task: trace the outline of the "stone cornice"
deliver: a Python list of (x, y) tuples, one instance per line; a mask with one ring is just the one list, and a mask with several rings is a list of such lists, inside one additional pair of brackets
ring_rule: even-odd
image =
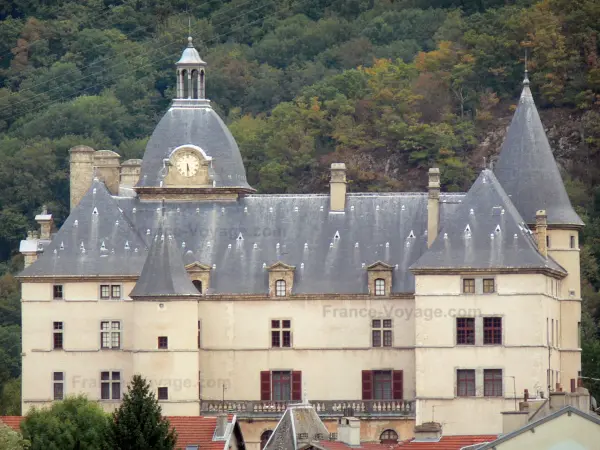
[(411, 270), (414, 275), (464, 275), (493, 274), (541, 274), (550, 276), (559, 279), (565, 278), (568, 274), (549, 268), (501, 268), (487, 269), (465, 268), (420, 268)]

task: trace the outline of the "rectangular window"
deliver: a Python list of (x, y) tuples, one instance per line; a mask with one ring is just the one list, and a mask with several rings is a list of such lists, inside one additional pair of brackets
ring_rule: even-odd
[(121, 339), (121, 321), (101, 321), (101, 349), (120, 349)]
[(63, 322), (53, 322), (53, 349), (63, 349), (63, 333), (64, 329), (63, 326)]
[(464, 279), (463, 280), (463, 293), (474, 294), (475, 292), (475, 279), (470, 278), (466, 278)]
[(578, 322), (577, 325), (577, 344), (578, 348), (581, 348), (581, 322)]
[(291, 348), (291, 320), (283, 319), (276, 319), (271, 321), (271, 347), (276, 348), (276, 347)]
[(456, 341), (458, 345), (475, 345), (475, 318), (456, 318)]
[(64, 372), (53, 372), (53, 400), (63, 400), (64, 396)]
[(158, 387), (158, 400), (168, 400), (168, 387)]
[(560, 343), (559, 326), (559, 321), (557, 318), (556, 323), (556, 347), (560, 347)]
[(555, 342), (554, 329), (554, 319), (551, 319), (551, 346), (554, 346)]
[(198, 321), (198, 326), (197, 341), (198, 349), (202, 348), (201, 347), (201, 321)]
[(471, 396), (475, 396), (475, 370), (468, 369), (470, 370), (457, 370), (457, 395), (462, 397)]
[(159, 336), (158, 339), (158, 349), (168, 349), (168, 337), (164, 336)]
[(63, 298), (63, 285), (53, 285), (53, 299), (58, 300), (62, 300)]
[(105, 371), (101, 373), (101, 400), (120, 400), (121, 396), (121, 376), (120, 372), (116, 371)]
[(491, 397), (501, 397), (503, 394), (503, 378), (501, 369), (484, 369), (484, 396)]
[(375, 295), (378, 296), (385, 296), (386, 294), (385, 284), (385, 280), (380, 278), (375, 280)]
[(483, 279), (483, 292), (486, 293), (494, 293), (495, 291), (495, 279), (491, 278), (493, 279)]
[(120, 299), (121, 297), (121, 286), (119, 285), (112, 285), (111, 288), (111, 298), (114, 299)]
[(393, 343), (392, 330), (392, 319), (375, 319), (371, 321), (372, 331), (372, 347), (392, 347)]
[(286, 284), (285, 280), (277, 280), (275, 284), (276, 286), (276, 296), (281, 297), (286, 296)]
[(110, 297), (110, 285), (100, 285), (100, 298), (103, 299), (109, 299)]
[(548, 234), (546, 237), (546, 244), (547, 248), (550, 248), (550, 237)]
[(375, 400), (392, 400), (392, 371), (373, 371), (373, 392)]
[(576, 247), (576, 240), (575, 236), (571, 235), (570, 238), (570, 247), (571, 249), (575, 249)]
[(272, 371), (272, 401), (289, 401), (291, 398), (291, 391), (292, 387), (291, 372), (287, 371)]
[(502, 317), (483, 317), (484, 333), (484, 345), (502, 345)]

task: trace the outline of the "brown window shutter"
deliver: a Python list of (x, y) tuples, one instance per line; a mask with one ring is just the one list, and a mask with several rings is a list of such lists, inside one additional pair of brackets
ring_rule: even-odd
[(260, 376), (260, 383), (261, 401), (271, 401), (271, 375), (270, 371), (261, 371)]
[(362, 370), (362, 400), (373, 400), (373, 372), (369, 370)]
[(403, 400), (403, 370), (394, 370), (392, 374), (392, 382), (393, 400)]
[(302, 375), (301, 371), (292, 371), (292, 401), (302, 401)]

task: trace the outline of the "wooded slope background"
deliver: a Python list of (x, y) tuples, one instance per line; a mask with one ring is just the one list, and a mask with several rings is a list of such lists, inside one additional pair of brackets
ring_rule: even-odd
[[(600, 3), (596, 0), (212, 0), (86, 0), (68, 1), (21, 0), (0, 2), (0, 292), (0, 414), (19, 414), (20, 336), (19, 286), (13, 276), (22, 266), (17, 243), (35, 226), (33, 218), (44, 203), (60, 224), (68, 213), (68, 149), (79, 144), (117, 151), (125, 159), (141, 156), (150, 133), (168, 106), (175, 89), (175, 63), (186, 43), (189, 28), (202, 58), (208, 62), (206, 93), (237, 139), (245, 161), (250, 184), (263, 193), (294, 192), (326, 192), (329, 163), (346, 162), (351, 190), (423, 190), (428, 166), (440, 166), (444, 190), (466, 190), (486, 159), (496, 154), (520, 93), (526, 49), (534, 96), (552, 142), (573, 203), (587, 225), (582, 236), (582, 272), (584, 280), (583, 376), (600, 378), (600, 344), (598, 340), (600, 269), (600, 124), (600, 63), (599, 59)], [(587, 385), (600, 395), (600, 385), (588, 379)]]

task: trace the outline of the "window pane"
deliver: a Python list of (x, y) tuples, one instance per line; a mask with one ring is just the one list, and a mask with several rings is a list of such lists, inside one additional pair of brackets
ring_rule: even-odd
[(284, 331), (282, 332), (283, 336), (283, 340), (282, 347), (291, 347), (291, 332), (289, 331)]
[(108, 331), (109, 329), (109, 323), (108, 321), (105, 321), (101, 322), (101, 330), (104, 331)]
[(62, 349), (63, 347), (63, 336), (61, 332), (56, 332), (58, 333), (54, 333), (53, 343), (54, 345), (54, 349)]
[(101, 380), (108, 380), (110, 379), (110, 375), (109, 372), (101, 372)]
[(383, 346), (386, 347), (391, 347), (392, 345), (392, 332), (389, 330), (385, 330), (384, 333)]
[(112, 379), (113, 381), (117, 380), (116, 381), (120, 380), (120, 372), (112, 372)]
[(111, 297), (119, 299), (121, 295), (121, 286), (119, 285), (112, 285), (111, 288), (112, 292), (111, 293)]
[(274, 328), (279, 328), (280, 326), (280, 321), (278, 320), (272, 320), (271, 323), (271, 327)]
[(272, 347), (280, 347), (281, 344), (280, 339), (280, 332), (278, 331), (272, 331), (271, 334)]
[(374, 393), (374, 399), (379, 400), (392, 400), (392, 376), (391, 371), (374, 371), (373, 381)]
[(390, 319), (384, 319), (383, 322), (383, 327), (386, 328), (391, 328), (392, 326), (392, 320)]
[(120, 333), (118, 332), (113, 332), (112, 335), (112, 340), (111, 344), (113, 348), (120, 348)]
[(106, 382), (102, 382), (101, 385), (101, 399), (104, 400), (109, 400), (110, 398), (110, 383)]
[(381, 320), (372, 320), (372, 327), (375, 328), (380, 328), (381, 326)]
[(64, 376), (63, 372), (54, 372), (53, 375), (53, 380), (56, 381), (62, 381), (64, 380)]
[(485, 369), (484, 372), (484, 396), (502, 396), (502, 369)]
[(63, 400), (64, 394), (64, 386), (62, 382), (58, 382), (60, 383), (54, 383), (53, 390), (53, 394), (54, 400)]
[(285, 296), (286, 294), (286, 284), (284, 280), (277, 280), (276, 283), (276, 296)]
[(101, 344), (102, 348), (110, 348), (111, 343), (110, 340), (110, 333), (106, 332), (102, 332), (101, 335)]
[(118, 382), (113, 382), (112, 385), (112, 399), (115, 400), (119, 400), (121, 395), (120, 392), (120, 383)]
[(159, 387), (158, 390), (158, 399), (161, 400), (168, 400), (168, 387)]
[(466, 293), (475, 293), (475, 280), (473, 279), (463, 279), (463, 292)]
[(483, 322), (484, 324), (484, 344), (493, 345), (500, 345), (502, 342), (502, 318), (498, 317), (486, 317)]
[(291, 376), (290, 372), (280, 371), (273, 371), (272, 374), (273, 396), (273, 400), (278, 401), (287, 401), (291, 399)]
[(377, 295), (381, 296), (385, 295), (385, 280), (381, 279), (376, 279), (375, 282), (375, 295)]
[(495, 280), (493, 279), (484, 279), (483, 282), (483, 292), (486, 293), (494, 293), (495, 291)]
[(291, 321), (289, 320), (283, 320), (282, 323), (282, 327), (285, 328), (290, 328), (291, 326)]
[(100, 295), (102, 299), (105, 299), (109, 298), (110, 288), (110, 286), (108, 285), (101, 285), (100, 288)]
[(53, 298), (56, 299), (62, 299), (63, 297), (63, 286), (61, 285), (54, 285), (53, 288)]
[(63, 322), (53, 322), (54, 331), (55, 330), (62, 330), (63, 328)]
[(457, 344), (462, 345), (475, 345), (475, 322), (474, 318), (456, 318), (457, 334), (456, 332), (457, 340)]
[(457, 381), (458, 385), (457, 394), (459, 396), (475, 396), (475, 370), (457, 370)]
[(380, 347), (381, 345), (381, 331), (379, 330), (373, 330), (372, 333), (372, 337), (373, 347)]

